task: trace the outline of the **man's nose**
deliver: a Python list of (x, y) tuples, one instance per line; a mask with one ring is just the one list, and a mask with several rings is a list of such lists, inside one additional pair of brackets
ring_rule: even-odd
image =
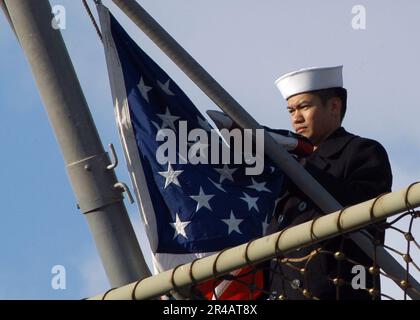
[(301, 113), (300, 111), (296, 110), (293, 114), (292, 119), (293, 123), (300, 123), (304, 122), (304, 118)]

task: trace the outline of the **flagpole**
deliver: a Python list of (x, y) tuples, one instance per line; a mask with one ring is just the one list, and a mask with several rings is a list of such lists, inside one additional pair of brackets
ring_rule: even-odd
[(118, 287), (132, 282), (140, 278), (150, 275), (123, 202), (123, 197), (114, 171), (110, 165), (108, 154), (104, 150), (79, 82), (60, 32), (52, 27), (52, 10), (48, 0), (5, 0), (5, 5), (18, 39), (28, 60), (47, 113), (64, 157), (68, 174), (80, 208), (87, 220), (111, 287)]
[[(211, 99), (235, 122), (243, 128), (256, 129), (264, 129), (208, 72), (165, 30), (161, 26), (153, 17), (144, 10), (136, 0), (111, 0), (174, 62), (210, 99)], [(341, 209), (340, 203), (328, 193), (320, 183), (316, 180), (281, 146), (265, 131), (264, 138), (264, 146), (266, 155), (301, 189), (317, 206), (327, 214)], [(383, 248), (377, 248), (377, 262), (387, 272), (392, 270), (396, 276), (403, 276), (405, 271), (399, 263)], [(358, 232), (350, 235), (352, 239), (368, 256), (373, 257), (373, 244)]]

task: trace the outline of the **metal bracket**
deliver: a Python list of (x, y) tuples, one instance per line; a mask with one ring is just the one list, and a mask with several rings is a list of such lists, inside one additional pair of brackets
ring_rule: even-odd
[(129, 199), (130, 204), (132, 204), (134, 203), (134, 199), (133, 198), (130, 190), (126, 184), (122, 182), (117, 182), (114, 186), (114, 188), (121, 191), (122, 192), (126, 192)]
[[(78, 201), (78, 206), (84, 214), (94, 211), (111, 204), (123, 200), (121, 193), (113, 187), (117, 180), (113, 170), (108, 170), (110, 160), (107, 153), (103, 153), (72, 163), (67, 166), (67, 170)], [(101, 180), (101, 184), (97, 183)]]
[(113, 160), (111, 164), (106, 167), (108, 169), (106, 170), (111, 170), (115, 169), (118, 165), (118, 157), (116, 153), (115, 149), (112, 143), (108, 145), (110, 146), (109, 147), (112, 155)]

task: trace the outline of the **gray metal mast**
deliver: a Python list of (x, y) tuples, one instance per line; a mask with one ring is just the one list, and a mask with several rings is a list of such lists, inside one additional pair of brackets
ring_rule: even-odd
[(66, 163), (67, 171), (81, 211), (85, 214), (97, 248), (111, 286), (118, 287), (135, 281), (150, 274), (136, 238), (123, 201), (122, 193), (124, 185), (118, 182), (109, 158), (103, 147), (60, 31), (52, 27), (52, 9), (48, 0), (5, 0), (5, 4), (18, 39), (30, 64), (35, 80)]

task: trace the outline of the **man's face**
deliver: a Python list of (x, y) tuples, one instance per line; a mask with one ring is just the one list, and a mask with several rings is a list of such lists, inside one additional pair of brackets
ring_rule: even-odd
[(339, 99), (335, 98), (329, 99), (325, 105), (324, 105), (319, 97), (314, 94), (308, 93), (303, 93), (290, 97), (288, 100), (288, 110), (291, 117), (291, 122), (295, 132), (308, 138), (316, 147), (323, 141), (336, 129), (340, 126), (339, 113), (340, 113), (341, 103)]

